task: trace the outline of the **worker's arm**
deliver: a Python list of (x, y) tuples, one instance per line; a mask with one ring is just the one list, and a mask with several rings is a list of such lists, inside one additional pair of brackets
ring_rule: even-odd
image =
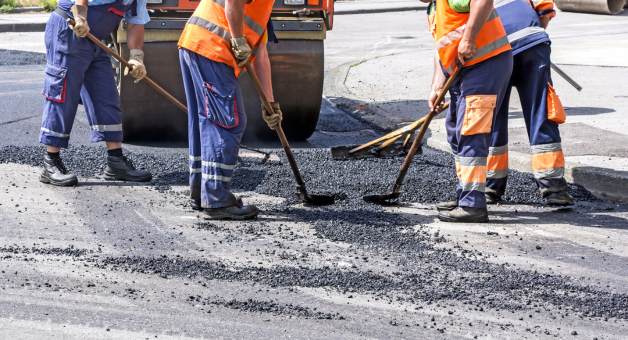
[(133, 65), (133, 69), (125, 68), (124, 74), (127, 75), (130, 73), (136, 79), (135, 82), (136, 83), (146, 76), (146, 69), (143, 62), (144, 56), (143, 50), (144, 36), (144, 24), (137, 24), (127, 23), (127, 42), (130, 52), (129, 64)]
[(225, 9), (226, 17), (232, 37), (237, 38), (244, 36), (244, 17), (245, 7), (247, 0), (226, 0), (225, 5)]
[(274, 98), (273, 94), (270, 62), (267, 49), (267, 43), (262, 43), (252, 64), (253, 69), (258, 78), (267, 97), (270, 102), (274, 102)]
[(267, 49), (267, 43), (262, 43), (258, 51), (255, 59), (252, 65), (253, 69), (259, 80), (268, 100), (271, 104), (274, 113), (268, 112), (262, 102), (262, 114), (269, 127), (274, 130), (281, 124), (282, 114), (279, 103), (275, 102), (272, 88), (271, 67)]
[(475, 41), (484, 24), (486, 23), (493, 9), (493, 0), (471, 0), (470, 9), (470, 14), (469, 19), (458, 49), (459, 58), (463, 64), (467, 60), (473, 57), (477, 52), (476, 44)]
[[(440, 94), (445, 84), (447, 79), (443, 73), (439, 61), (439, 57), (438, 53), (435, 53), (434, 58), (434, 75), (431, 90), (428, 101), (428, 105), (430, 110), (434, 110), (434, 104), (437, 98)], [(439, 113), (442, 111), (443, 103), (442, 103), (436, 108), (436, 112)]]
[(127, 42), (129, 50), (137, 49), (142, 50), (144, 41), (144, 25), (142, 25), (127, 23)]
[(231, 44), (234, 55), (240, 67), (244, 66), (249, 60), (251, 53), (251, 49), (244, 35), (244, 18), (245, 6), (248, 0), (226, 0), (225, 7), (226, 17), (232, 37)]

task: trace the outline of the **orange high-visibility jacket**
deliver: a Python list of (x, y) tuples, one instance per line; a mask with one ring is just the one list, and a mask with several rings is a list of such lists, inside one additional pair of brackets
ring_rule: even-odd
[[(178, 43), (179, 47), (184, 48), (215, 61), (224, 63), (234, 68), (235, 75), (239, 76), (241, 69), (238, 65), (232, 50), (230, 40), (232, 38), (226, 16), (225, 9), (225, 0), (202, 0), (198, 7), (188, 21)], [(256, 53), (261, 43), (271, 13), (274, 0), (257, 0), (252, 3), (245, 5), (244, 34), (249, 45), (254, 48), (249, 62), (253, 62)]]
[[(458, 54), (458, 47), (463, 36), (470, 14), (468, 13), (457, 13), (450, 7), (447, 0), (442, 0), (436, 2), (436, 10), (435, 14), (428, 17), (431, 31), (435, 30), (435, 39), (437, 48), (442, 65), (450, 75), (454, 73), (456, 69), (456, 61)], [(477, 37), (476, 41), (477, 54), (465, 63), (465, 66), (476, 64), (498, 54), (511, 49), (507, 36), (500, 19), (494, 7), (492, 12)]]

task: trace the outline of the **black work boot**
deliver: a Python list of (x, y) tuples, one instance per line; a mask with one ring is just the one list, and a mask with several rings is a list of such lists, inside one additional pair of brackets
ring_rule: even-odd
[(251, 219), (257, 216), (259, 212), (259, 210), (256, 206), (252, 205), (248, 205), (240, 207), (235, 206), (218, 208), (207, 208), (203, 210), (203, 211), (207, 218), (217, 220), (240, 220)]
[(450, 201), (438, 203), (436, 206), (437, 211), (449, 211), (453, 210), (458, 207), (458, 200), (453, 200), (455, 201)]
[(151, 180), (152, 176), (150, 172), (145, 170), (136, 170), (131, 160), (124, 156), (107, 156), (107, 165), (104, 176), (105, 180), (120, 180), (138, 182), (146, 182)]
[(485, 192), (485, 195), (486, 201), (488, 205), (492, 205), (497, 204), (500, 200), (501, 202), (501, 196), (496, 195), (498, 194), (487, 192)]
[(473, 223), (484, 223), (489, 222), (488, 213), (487, 208), (478, 208), (464, 207), (460, 206), (450, 211), (439, 211), (438, 217), (441, 221), (450, 222)]
[[(190, 199), (189, 202), (190, 207), (194, 210), (201, 211), (203, 210), (202, 206), (201, 201), (200, 199)], [(243, 207), (243, 202), (241, 197), (237, 195), (235, 195), (236, 201), (236, 207), (241, 208)]]
[(40, 182), (54, 185), (59, 186), (73, 186), (77, 184), (78, 180), (75, 174), (70, 173), (64, 165), (60, 157), (51, 158), (49, 155), (44, 155), (44, 168), (42, 173), (40, 177)]
[(559, 192), (551, 193), (546, 196), (545, 198), (549, 206), (566, 206), (575, 205), (575, 202), (572, 196), (566, 191), (561, 191)]

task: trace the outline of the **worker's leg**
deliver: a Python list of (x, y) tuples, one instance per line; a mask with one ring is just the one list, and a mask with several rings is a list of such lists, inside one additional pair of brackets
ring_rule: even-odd
[(105, 141), (108, 145), (107, 167), (104, 178), (110, 180), (120, 180), (142, 182), (149, 181), (152, 177), (149, 171), (135, 169), (135, 165), (123, 156), (121, 145), (123, 139), (122, 122), (122, 113), (120, 107), (120, 99), (110, 58), (104, 50), (90, 42), (93, 51), (95, 56), (85, 74), (85, 78), (81, 92), (81, 96), (86, 113), (91, 132), (91, 142)]
[(44, 105), (42, 121), (39, 137), (39, 141), (44, 144), (56, 148), (67, 148), (71, 131), (79, 101), (81, 89), (85, 73), (91, 62), (91, 56), (86, 48), (85, 42), (78, 39), (63, 18), (57, 14), (52, 13), (46, 27), (45, 40), (47, 52), (47, 62), (45, 70), (44, 88), (42, 93), (46, 98)]
[(455, 99), (455, 110), (451, 110), (447, 121), (448, 139), (456, 156), (456, 170), (460, 181), (457, 187), (458, 203), (459, 207), (451, 211), (441, 211), (438, 216), (442, 220), (456, 222), (484, 222), (488, 221), (486, 209), (485, 187), (486, 183), (487, 163), (492, 129), (496, 116), (495, 109), (501, 105), (508, 85), (512, 69), (512, 53), (508, 51), (475, 65), (466, 67), (452, 86), (452, 103)]
[[(180, 57), (186, 65), (182, 71), (190, 76), (185, 82), (189, 100), (193, 98), (196, 102), (196, 113), (189, 107), (190, 115), (197, 115), (190, 119), (190, 124), (198, 123), (199, 139), (191, 135), (190, 144), (191, 156), (196, 159), (199, 145), (201, 162), (201, 204), (207, 214), (214, 218), (245, 218), (254, 217), (257, 213), (257, 208), (250, 206), (244, 206), (240, 208), (236, 197), (230, 191), (230, 183), (237, 160), (240, 141), (246, 126), (246, 119), (241, 91), (238, 80), (232, 68), (225, 64), (216, 62), (203, 57), (195, 53), (182, 49)], [(193, 94), (188, 90), (191, 84), (195, 90)], [(195, 160), (191, 165), (196, 166)]]
[(198, 101), (196, 97), (196, 92), (193, 79), (190, 68), (188, 65), (189, 59), (186, 62), (186, 56), (188, 52), (184, 49), (180, 49), (179, 54), (184, 86), (187, 100), (188, 114), (188, 127), (189, 149), (189, 163), (190, 175), (189, 179), (190, 189), (190, 198), (193, 203), (193, 208), (197, 209), (201, 208), (201, 176), (202, 172), (201, 153), (201, 144)]
[(39, 141), (47, 146), (47, 152), (43, 161), (44, 169), (40, 177), (41, 182), (62, 186), (74, 185), (78, 182), (76, 176), (66, 169), (60, 157), (60, 148), (67, 148), (80, 96), (80, 92), (86, 70), (89, 66), (92, 57), (84, 41), (77, 38), (66, 22), (60, 15), (52, 13), (46, 26), (45, 41), (47, 52), (47, 61), (45, 72), (44, 87), (42, 93), (46, 98), (44, 105), (42, 120), (39, 136)]
[(488, 204), (493, 204), (500, 200), (504, 194), (506, 189), (508, 173), (508, 116), (509, 102), (512, 86), (512, 77), (505, 90), (504, 97), (500, 106), (495, 112), (495, 117), (487, 161), (487, 168), (486, 187), (485, 192)]
[[(122, 112), (120, 108), (120, 97), (117, 89), (114, 72), (111, 64), (111, 60), (107, 54), (97, 46), (92, 46), (97, 54), (85, 74), (85, 80), (81, 92), (81, 96), (86, 113), (88, 122), (91, 132), (91, 142), (105, 141), (110, 142), (122, 142), (123, 138), (122, 123)], [(103, 52), (97, 52), (96, 49), (97, 49)]]
[[(551, 83), (550, 64), (550, 45), (544, 43), (533, 47), (516, 55), (515, 62), (520, 68), (520, 75), (514, 83), (520, 95), (524, 117), (530, 140), (532, 164), (535, 179), (543, 197), (548, 199), (548, 204), (556, 204), (560, 205), (573, 204), (573, 200), (567, 192), (568, 188), (564, 175), (564, 158), (558, 124), (548, 118), (548, 87)], [(557, 202), (553, 201), (557, 198)]]

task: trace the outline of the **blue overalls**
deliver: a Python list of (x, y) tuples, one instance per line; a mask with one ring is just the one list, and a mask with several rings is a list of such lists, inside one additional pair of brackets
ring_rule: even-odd
[[(84, 105), (91, 132), (91, 141), (121, 142), (123, 138), (119, 95), (110, 58), (106, 52), (87, 38), (78, 38), (70, 28), (65, 18), (56, 11), (50, 17), (46, 25), (45, 40), (47, 55), (46, 74), (42, 93), (47, 99), (44, 105), (39, 141), (46, 145), (67, 148), (72, 127), (80, 98)], [(87, 19), (91, 34), (101, 40), (107, 37), (117, 28), (126, 12), (137, 4), (123, 5), (121, 0), (103, 5), (89, 6)], [(68, 0), (61, 0), (57, 11), (61, 11), (73, 19), (70, 9), (73, 4)]]
[[(447, 137), (455, 156), (457, 174), (460, 180), (456, 192), (461, 207), (482, 208), (486, 207), (485, 188), (485, 176), (491, 138), (491, 129), (500, 113), (495, 110), (504, 100), (505, 95), (512, 68), (512, 52), (508, 50), (474, 65), (463, 67), (449, 89), (450, 99), (450, 105), (446, 120)], [(447, 73), (441, 65), (442, 72), (448, 77)]]
[(513, 50), (513, 72), (506, 90), (505, 99), (500, 106), (491, 141), (489, 165), (494, 170), (487, 173), (487, 191), (500, 196), (505, 193), (508, 173), (508, 112), (511, 89), (515, 85), (520, 98), (524, 118), (531, 147), (532, 160), (535, 179), (544, 197), (550, 193), (567, 190), (567, 184), (564, 178), (564, 161), (558, 124), (548, 118), (548, 98), (549, 86), (552, 82), (550, 71), (550, 38), (540, 24), (539, 15), (527, 1), (521, 0), (497, 0), (494, 5), (501, 19)]
[(202, 208), (214, 208), (229, 207), (236, 204), (236, 198), (230, 191), (230, 183), (237, 161), (240, 142), (245, 129), (247, 120), (240, 85), (232, 67), (226, 64), (214, 61), (181, 47), (179, 53), (188, 107), (190, 187), (190, 199), (201, 200)]

